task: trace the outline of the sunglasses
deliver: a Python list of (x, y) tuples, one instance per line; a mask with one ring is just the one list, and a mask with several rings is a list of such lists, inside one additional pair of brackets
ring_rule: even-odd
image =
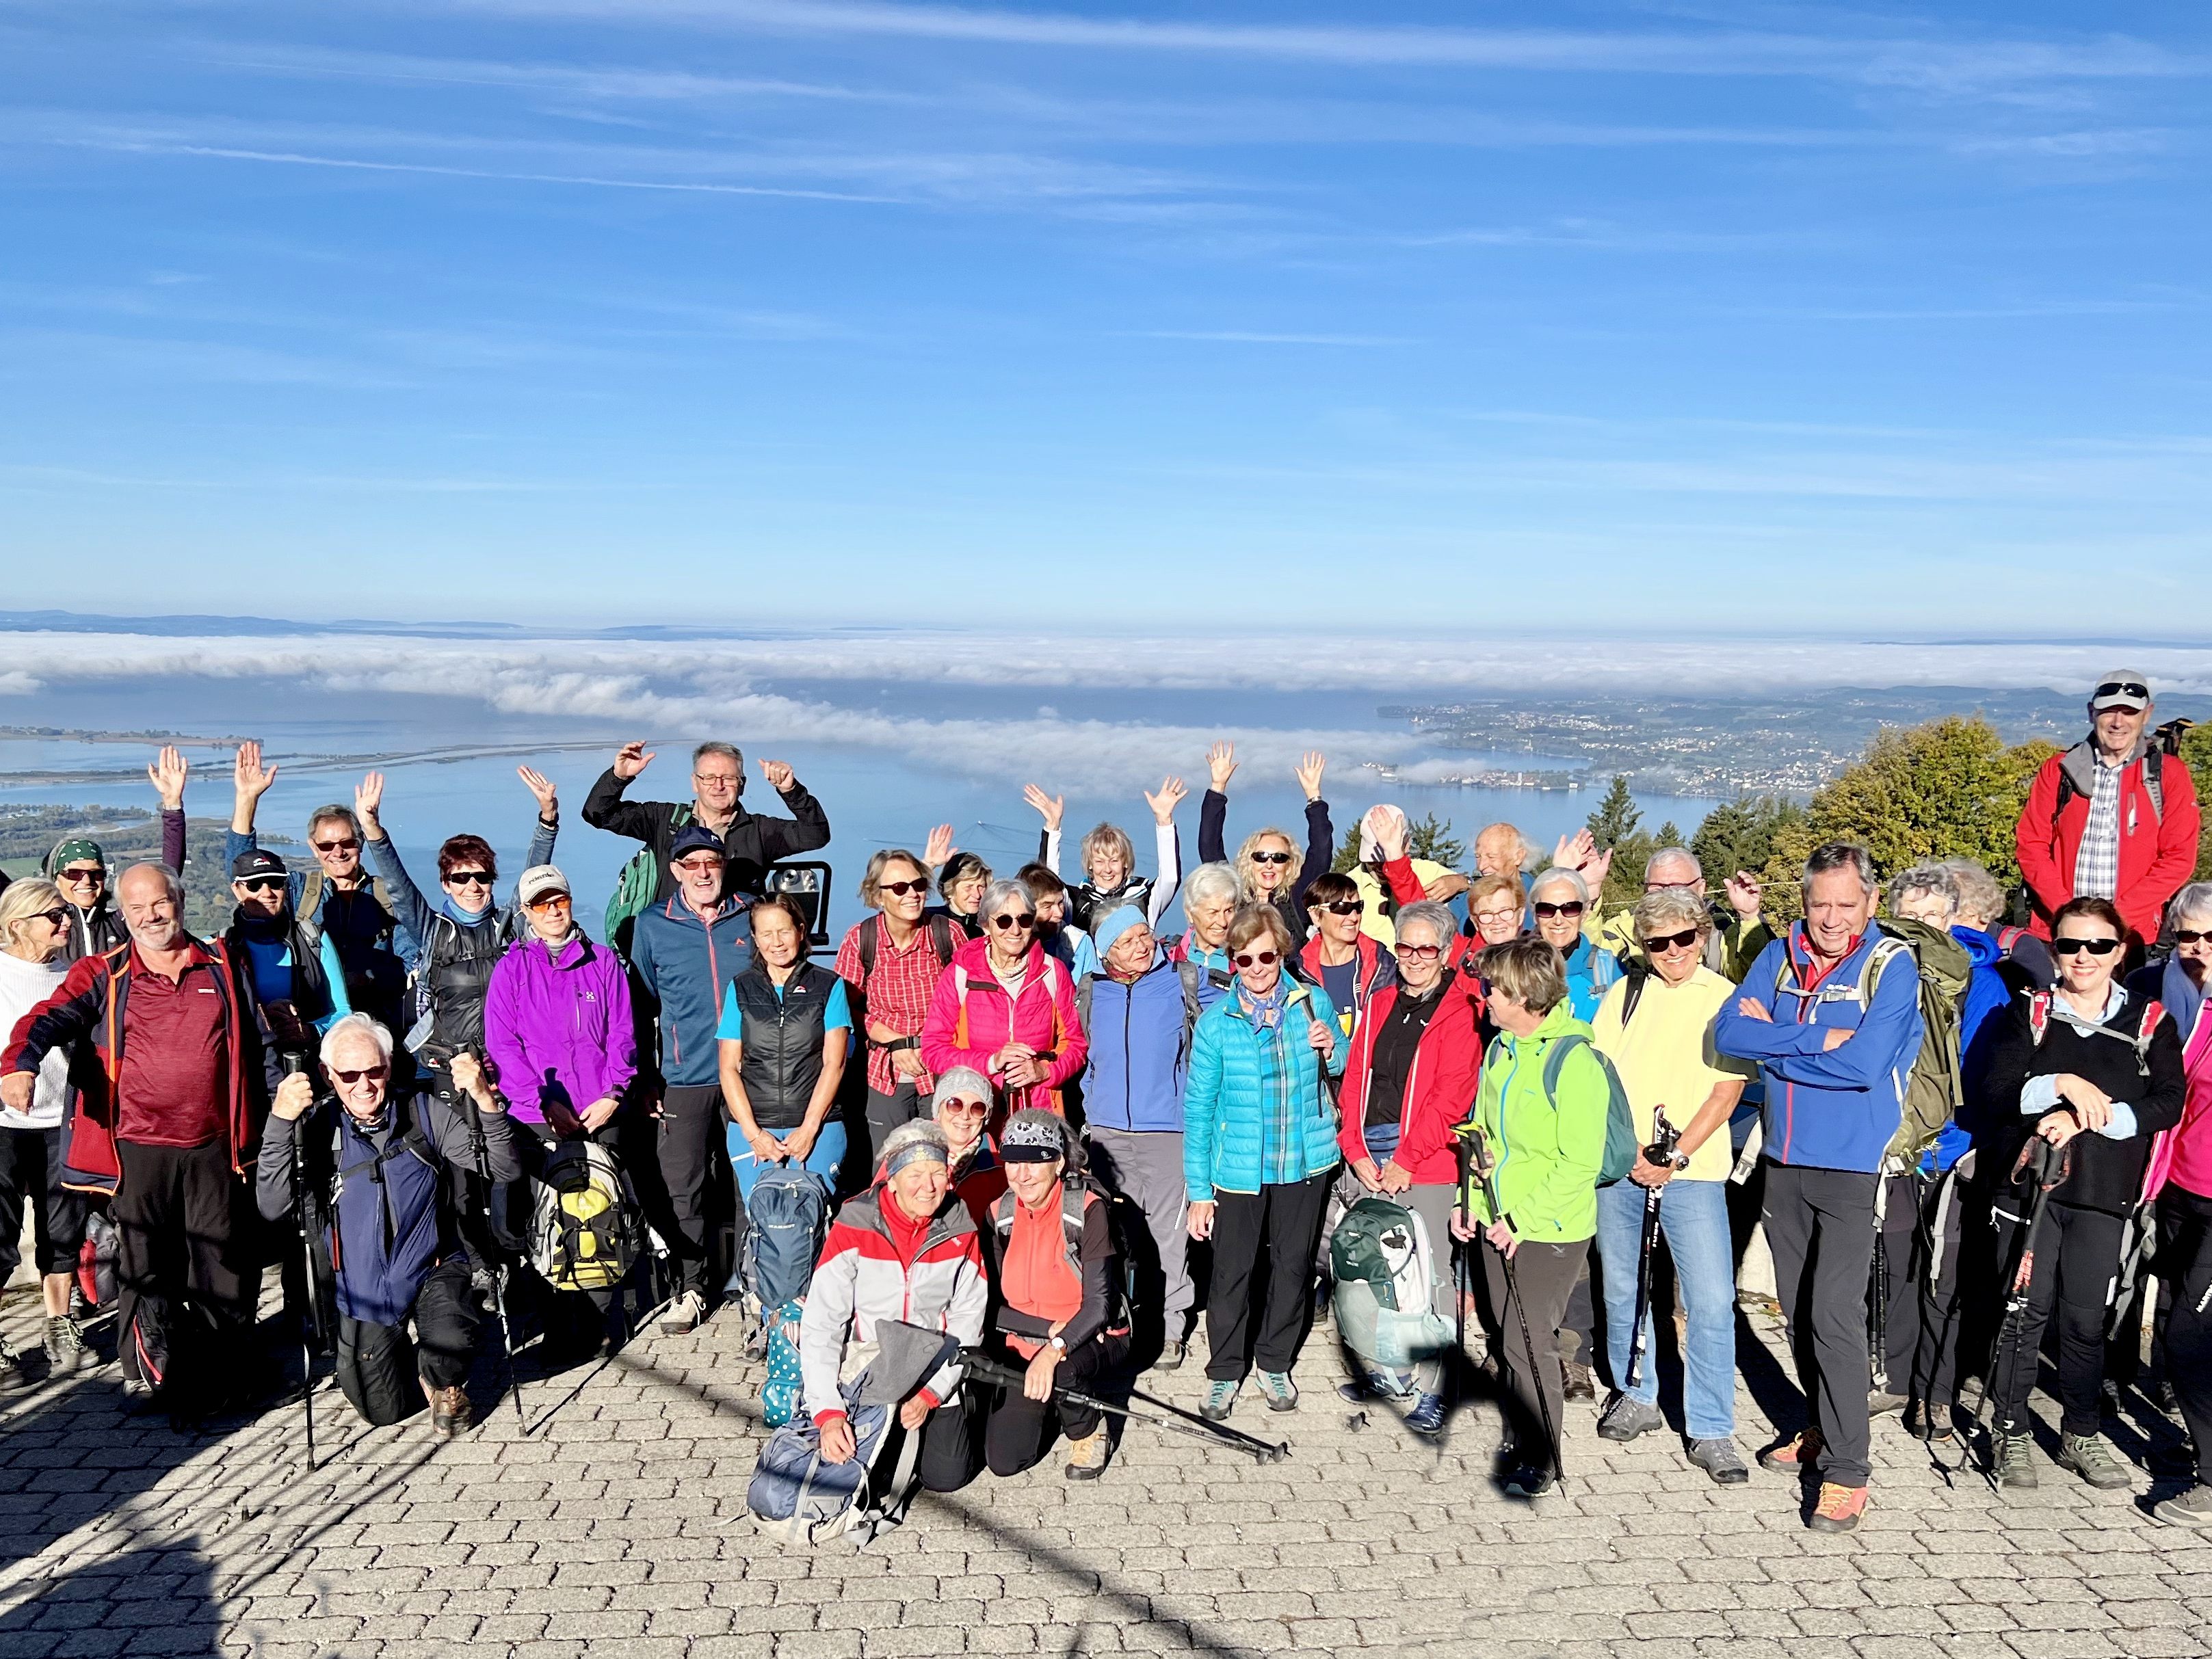
[(1279, 952), (1269, 950), (1257, 952), (1241, 953), (1233, 957), (1232, 960), (1238, 968), (1243, 969), (1255, 966), (1271, 966), (1279, 960)]
[(572, 897), (565, 893), (559, 893), (529, 901), (524, 908), (533, 911), (555, 909), (572, 907)]
[(1692, 928), (1688, 930), (1668, 935), (1654, 936), (1642, 940), (1644, 949), (1650, 955), (1668, 951), (1690, 948), (1698, 941), (1699, 930)]
[(58, 929), (65, 927), (69, 920), (69, 910), (67, 907), (58, 907), (52, 909), (38, 913), (38, 917)]
[(1001, 913), (993, 919), (993, 926), (1002, 931), (1016, 929), (1033, 929), (1037, 917), (1034, 912), (1018, 914)]
[(1534, 915), (1541, 920), (1562, 915), (1577, 919), (1584, 914), (1586, 907), (1581, 900), (1559, 902), (1536, 902), (1533, 907)]
[(986, 1115), (989, 1109), (988, 1102), (951, 1097), (939, 1103), (937, 1109), (939, 1114), (952, 1113), (976, 1115)]
[(2194, 945), (2208, 939), (2212, 939), (2212, 932), (2185, 929), (2176, 929), (2173, 933), (2175, 943), (2183, 945)]
[(76, 883), (98, 884), (105, 880), (106, 870), (101, 866), (80, 867), (65, 868), (58, 873), (57, 879)]
[(2150, 697), (2149, 687), (2137, 682), (2107, 682), (2098, 685), (2094, 696), (2098, 698), (2118, 696), (2131, 698), (2147, 703)]
[(1364, 901), (1356, 898), (1349, 900), (1340, 900), (1314, 907), (1334, 915), (1346, 917), (1361, 915), (1365, 908)]
[(711, 856), (690, 857), (677, 861), (675, 867), (688, 873), (697, 875), (719, 872), (723, 866), (723, 861)]
[(483, 887), (489, 886), (495, 878), (488, 870), (454, 870), (444, 878), (448, 885), (459, 886), (465, 884)]
[(349, 1086), (365, 1079), (382, 1081), (389, 1075), (389, 1065), (380, 1065), (356, 1070), (333, 1069), (330, 1074), (337, 1082)]
[(245, 878), (237, 884), (249, 893), (262, 893), (283, 889), (287, 884), (287, 877), (265, 875)]
[(2052, 939), (2051, 947), (2054, 953), (2063, 956), (2085, 951), (2098, 958), (2107, 957), (2122, 948), (2122, 941), (2116, 939), (2091, 939), (2074, 937), (2062, 937)]
[(882, 882), (878, 884), (879, 893), (899, 896), (917, 893), (927, 895), (929, 884), (926, 878)]
[(357, 850), (362, 843), (354, 836), (325, 842), (318, 842), (312, 843), (314, 850), (319, 853), (327, 854)]
[(1434, 960), (1441, 957), (1443, 951), (1443, 947), (1435, 945), (1419, 946), (1407, 945), (1401, 942), (1396, 948), (1395, 955), (1401, 960), (1410, 959), (1426, 961)]
[(1291, 862), (1292, 854), (1286, 852), (1275, 852), (1260, 851), (1251, 854), (1253, 862), (1259, 865), (1287, 866)]

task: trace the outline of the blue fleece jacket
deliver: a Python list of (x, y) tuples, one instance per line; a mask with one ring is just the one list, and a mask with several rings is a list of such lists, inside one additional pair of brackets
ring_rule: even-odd
[[(1767, 1080), (1763, 1155), (1787, 1165), (1873, 1173), (1899, 1125), (1905, 1081), (1923, 1039), (1923, 1025), (1918, 1009), (1918, 976), (1909, 951), (1902, 951), (1881, 971), (1871, 1007), (1862, 1000), (1869, 960), (1883, 936), (1873, 928), (1826, 975), (1817, 975), (1800, 923), (1762, 951), (1741, 985), (1714, 1020), (1714, 1040), (1720, 1053), (1760, 1062)], [(1825, 1048), (1826, 1031), (1841, 1027), (1853, 1035), (1833, 1050)], [(1745, 1000), (1766, 1011), (1764, 1021), (1738, 1012)]]
[(1183, 1098), (1189, 1064), (1186, 1005), (1177, 965), (1156, 950), (1152, 965), (1135, 981), (1126, 984), (1101, 973), (1090, 978), (1085, 1035), (1090, 1045), (1082, 1094), (1086, 1121), (1094, 1127), (1133, 1132), (1181, 1133), (1184, 1128)]
[(1974, 1120), (1974, 1104), (1980, 1097), (1990, 1050), (2002, 1021), (1997, 1019), (2011, 1000), (2012, 989), (1997, 965), (2005, 960), (2005, 951), (1996, 934), (1954, 924), (1951, 933), (1966, 951), (1974, 965), (1962, 1001), (1959, 1036), (1964, 1100), (1964, 1124), (1948, 1126), (1936, 1149), (1939, 1167), (1948, 1169), (1971, 1145), (1972, 1133), (1983, 1127)]
[(693, 912), (678, 895), (653, 903), (638, 917), (632, 939), (631, 964), (639, 981), (659, 1003), (660, 1066), (665, 1083), (682, 1087), (715, 1083), (720, 1077), (717, 1033), (725, 994), (732, 981), (754, 961), (750, 921), (743, 901), (726, 898), (708, 923)]

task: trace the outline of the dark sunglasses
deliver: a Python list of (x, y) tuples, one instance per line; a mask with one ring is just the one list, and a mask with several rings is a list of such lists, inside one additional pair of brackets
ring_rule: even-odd
[(2107, 957), (2122, 948), (2122, 941), (2116, 939), (2090, 939), (2074, 937), (2058, 937), (2051, 941), (2051, 949), (2056, 955), (2068, 955), (2085, 951), (2098, 958)]
[(380, 1081), (387, 1078), (390, 1068), (388, 1065), (381, 1064), (369, 1067), (356, 1070), (332, 1069), (331, 1076), (341, 1085), (350, 1085), (365, 1079)]
[(1689, 948), (1696, 944), (1699, 936), (1699, 929), (1693, 928), (1669, 935), (1656, 936), (1645, 939), (1641, 943), (1648, 954), (1655, 954), (1668, 950)]
[(1034, 912), (1018, 914), (1001, 913), (993, 918), (993, 926), (1000, 930), (1022, 929), (1033, 929), (1037, 918)]
[(106, 874), (106, 870), (100, 866), (73, 866), (64, 868), (58, 873), (56, 879), (93, 884), (96, 884), (104, 881)]
[(1334, 915), (1347, 917), (1362, 914), (1365, 908), (1364, 901), (1355, 898), (1331, 902), (1314, 907)]
[(359, 839), (355, 837), (348, 837), (332, 841), (313, 842), (313, 849), (319, 853), (335, 853), (343, 851), (357, 850), (361, 844)]
[(885, 881), (878, 884), (879, 893), (902, 896), (913, 893), (927, 894), (929, 884), (926, 878), (911, 880)]
[(56, 928), (64, 927), (70, 918), (69, 907), (64, 906), (39, 913), (37, 916)]
[(2212, 932), (2185, 929), (2176, 929), (2172, 936), (2177, 945), (2193, 945), (2212, 938)]
[(264, 875), (241, 879), (238, 884), (249, 893), (260, 893), (283, 889), (287, 884), (287, 877)]
[(1279, 953), (1272, 950), (1252, 953), (1243, 953), (1236, 955), (1232, 959), (1238, 969), (1248, 968), (1256, 965), (1264, 966), (1273, 965), (1279, 959)]
[(1401, 942), (1396, 948), (1395, 953), (1401, 960), (1410, 959), (1427, 961), (1438, 958), (1443, 953), (1443, 947), (1435, 945), (1419, 946), (1407, 945)]
[(2094, 696), (2098, 698), (2114, 696), (2128, 697), (2147, 703), (2150, 698), (2149, 687), (2137, 682), (2107, 682), (2098, 685)]
[(1286, 852), (1273, 852), (1261, 851), (1252, 854), (1251, 857), (1254, 864), (1286, 866), (1291, 862), (1292, 854)]
[(445, 878), (447, 884), (452, 885), (489, 886), (495, 878), (488, 870), (454, 870)]
[(1533, 905), (1534, 914), (1540, 919), (1547, 919), (1562, 915), (1577, 919), (1584, 914), (1586, 907), (1582, 901), (1570, 901), (1562, 902), (1538, 902)]
[(987, 1101), (966, 1099), (956, 1097), (939, 1103), (937, 1109), (939, 1113), (952, 1112), (979, 1115), (987, 1114), (990, 1105)]

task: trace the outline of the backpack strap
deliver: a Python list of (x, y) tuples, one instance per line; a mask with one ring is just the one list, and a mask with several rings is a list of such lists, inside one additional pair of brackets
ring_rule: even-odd
[(1646, 968), (1641, 969), (1632, 969), (1626, 974), (1621, 1014), (1621, 1023), (1624, 1030), (1632, 1018), (1641, 998), (1645, 986), (1651, 975), (1651, 970)]
[(1577, 1046), (1588, 1046), (1589, 1040), (1579, 1034), (1569, 1032), (1553, 1040), (1543, 1066), (1542, 1080), (1547, 1097), (1556, 1103), (1557, 1088), (1567, 1059)]
[(2051, 993), (2039, 989), (2029, 995), (2029, 1022), (2033, 1042), (2037, 1048), (2042, 1044), (2049, 1027), (2051, 1009)]
[(1079, 1024), (1088, 1039), (1091, 1028), (1092, 987), (1095, 975), (1085, 973), (1077, 982), (1074, 994), (1077, 1008)]
[(939, 963), (940, 970), (951, 965), (957, 946), (953, 935), (952, 924), (948, 917), (939, 915), (928, 917), (931, 939)]
[(1176, 965), (1184, 1006), (1186, 1042), (1201, 1012), (1200, 994), (1201, 970), (1198, 963), (1186, 957), (1176, 961)]
[(2161, 1001), (2156, 999), (2151, 999), (2146, 1004), (2135, 1040), (2139, 1067), (2147, 1076), (2148, 1051), (2158, 1025), (2167, 1013)]
[(863, 988), (874, 971), (882, 924), (879, 913), (863, 921), (858, 930), (857, 948), (862, 969)]
[(325, 873), (319, 865), (306, 872), (296, 908), (296, 916), (301, 922), (314, 929), (319, 936), (320, 929), (319, 914), (325, 881)]

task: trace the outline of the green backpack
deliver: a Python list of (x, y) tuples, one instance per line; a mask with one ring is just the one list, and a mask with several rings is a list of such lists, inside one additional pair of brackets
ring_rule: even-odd
[[(605, 937), (611, 941), (617, 938), (617, 930), (641, 914), (652, 902), (659, 885), (663, 866), (649, 843), (635, 854), (622, 868), (605, 914)], [(669, 824), (672, 832), (690, 824), (695, 816), (689, 803), (676, 805)]]
[(1602, 1185), (1624, 1178), (1634, 1166), (1639, 1148), (1633, 1115), (1626, 1090), (1608, 1058), (1580, 1033), (1567, 1033), (1552, 1041), (1541, 1076), (1547, 1097), (1556, 1103), (1559, 1081), (1567, 1057), (1578, 1046), (1588, 1047), (1603, 1073), (1609, 1091), (1605, 1148), (1597, 1181)]

